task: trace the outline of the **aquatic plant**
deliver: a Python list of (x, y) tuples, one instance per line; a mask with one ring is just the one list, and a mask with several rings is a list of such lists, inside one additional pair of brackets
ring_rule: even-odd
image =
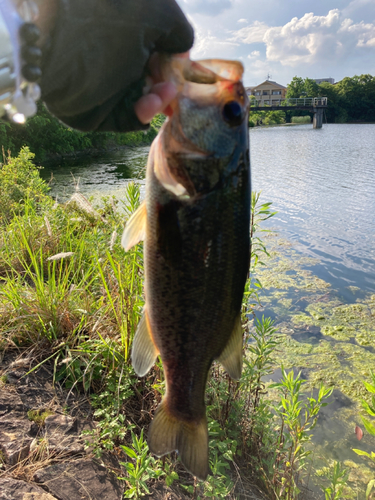
[[(368, 393), (371, 394), (371, 401), (370, 403), (364, 399), (361, 400), (362, 406), (366, 413), (371, 417), (375, 417), (375, 372), (371, 371), (372, 382), (364, 382), (364, 385)], [(366, 431), (370, 436), (375, 436), (375, 422), (361, 416), (362, 421)], [(357, 455), (367, 457), (371, 462), (375, 464), (375, 452), (371, 451), (370, 453), (359, 449), (352, 449)], [(366, 499), (370, 498), (373, 489), (375, 484), (375, 478), (369, 481), (367, 485), (366, 492)]]
[(335, 461), (332, 467), (325, 467), (324, 475), (325, 479), (329, 482), (329, 486), (323, 486), (322, 489), (325, 496), (325, 500), (340, 500), (343, 496), (344, 489), (347, 483), (349, 476), (349, 470), (343, 466), (339, 461)]

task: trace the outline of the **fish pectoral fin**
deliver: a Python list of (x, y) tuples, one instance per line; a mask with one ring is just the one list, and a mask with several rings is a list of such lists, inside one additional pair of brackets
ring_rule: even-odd
[(145, 202), (142, 202), (138, 209), (134, 212), (128, 221), (124, 230), (122, 238), (121, 243), (125, 250), (127, 251), (135, 245), (144, 239), (145, 235), (146, 218), (147, 214)]
[(157, 356), (159, 352), (153, 341), (146, 310), (138, 325), (134, 338), (132, 347), (131, 358), (133, 367), (137, 375), (141, 377), (145, 376), (154, 364)]
[(192, 474), (202, 480), (206, 479), (209, 472), (208, 455), (208, 436), (207, 421), (205, 415), (199, 423), (181, 421), (172, 415), (168, 410), (166, 399), (164, 398), (158, 408), (149, 429), (148, 442), (150, 451), (159, 457), (164, 455), (173, 451), (178, 451), (181, 461), (187, 470)]
[(243, 340), (241, 322), (241, 314), (239, 314), (235, 321), (234, 327), (230, 337), (222, 353), (218, 359), (231, 378), (235, 380), (239, 380), (241, 376), (242, 368), (242, 360)]
[(173, 176), (168, 166), (168, 163), (163, 151), (162, 141), (160, 133), (154, 141), (153, 146), (153, 165), (155, 176), (165, 189), (177, 196), (186, 196), (188, 193), (184, 186), (178, 182)]

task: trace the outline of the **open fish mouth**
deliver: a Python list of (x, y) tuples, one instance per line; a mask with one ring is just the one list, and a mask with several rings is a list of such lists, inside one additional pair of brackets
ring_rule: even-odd
[[(184, 57), (166, 55), (161, 58), (161, 73), (165, 81), (171, 81), (177, 88), (179, 96), (183, 95), (202, 103), (202, 105), (206, 105), (210, 95), (215, 94), (215, 98), (220, 92), (222, 104), (222, 116), (227, 123), (232, 126), (237, 126), (241, 124), (247, 114), (248, 108), (248, 100), (243, 88), (241, 81), (244, 70), (242, 63), (238, 61), (211, 59), (207, 60), (193, 61)], [(176, 109), (176, 104), (172, 103), (172, 110)]]

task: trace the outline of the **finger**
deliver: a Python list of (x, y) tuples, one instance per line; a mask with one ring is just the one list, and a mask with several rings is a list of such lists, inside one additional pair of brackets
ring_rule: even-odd
[(140, 122), (144, 124), (148, 124), (156, 114), (162, 112), (170, 103), (176, 95), (177, 91), (176, 87), (170, 82), (161, 82), (153, 86), (148, 94), (140, 98), (134, 105), (134, 110)]

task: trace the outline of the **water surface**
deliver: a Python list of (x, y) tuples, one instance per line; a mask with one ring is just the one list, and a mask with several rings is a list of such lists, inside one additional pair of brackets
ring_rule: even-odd
[(263, 199), (272, 201), (279, 214), (270, 222), (287, 237), (300, 245), (302, 250), (320, 259), (322, 268), (316, 270), (335, 286), (342, 287), (353, 285), (369, 290), (375, 289), (375, 125), (343, 125), (329, 124), (318, 130), (314, 130), (311, 125), (252, 129), (250, 134), (254, 189), (263, 191)]

